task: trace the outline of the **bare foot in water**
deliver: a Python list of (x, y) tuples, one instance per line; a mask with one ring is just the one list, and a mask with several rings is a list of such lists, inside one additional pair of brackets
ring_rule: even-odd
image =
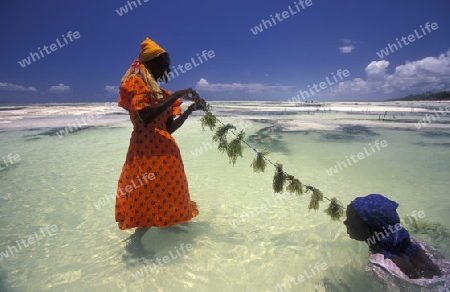
[(126, 242), (125, 250), (131, 255), (134, 257), (142, 257), (145, 253), (144, 247), (143, 246), (141, 240), (149, 228), (137, 228), (134, 233), (127, 238), (127, 239), (123, 240), (123, 242)]
[(135, 244), (140, 243), (142, 238), (149, 229), (150, 228), (143, 227), (145, 228), (136, 228), (134, 233), (124, 240), (123, 241), (123, 242), (127, 242), (127, 244)]

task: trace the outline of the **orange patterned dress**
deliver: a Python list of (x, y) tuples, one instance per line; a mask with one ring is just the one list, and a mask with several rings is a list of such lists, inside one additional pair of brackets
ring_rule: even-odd
[[(166, 125), (167, 119), (181, 113), (180, 100), (154, 121), (146, 125), (140, 120), (137, 111), (149, 106), (155, 105), (159, 102), (153, 98), (151, 91), (138, 75), (132, 75), (121, 85), (118, 104), (129, 112), (130, 119), (133, 125), (133, 129), (127, 154), (118, 183), (115, 210), (115, 218), (121, 230), (137, 227), (167, 227), (189, 221), (199, 213), (196, 203), (190, 200), (187, 178), (184, 171), (184, 167), (179, 148), (174, 139), (168, 131)], [(163, 90), (165, 100), (172, 94), (168, 91)]]

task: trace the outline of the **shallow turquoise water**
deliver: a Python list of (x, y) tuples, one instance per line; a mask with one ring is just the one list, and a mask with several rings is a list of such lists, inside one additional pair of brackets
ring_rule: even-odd
[[(182, 153), (189, 182), (191, 197), (200, 205), (200, 215), (186, 225), (167, 229), (151, 229), (143, 239), (144, 253), (127, 246), (122, 242), (132, 231), (119, 231), (114, 220), (114, 204), (112, 200), (128, 145), (132, 125), (126, 121), (87, 129), (59, 138), (54, 134), (28, 137), (44, 130), (2, 128), (0, 145), (1, 157), (19, 153), (21, 161), (0, 171), (0, 235), (0, 253), (48, 225), (57, 225), (57, 231), (2, 260), (0, 266), (0, 291), (268, 291), (302, 274), (311, 276), (298, 285), (292, 285), (289, 291), (376, 291), (373, 280), (363, 271), (369, 252), (364, 244), (349, 239), (342, 223), (331, 221), (322, 211), (326, 204), (317, 212), (308, 212), (308, 195), (276, 198), (272, 190), (273, 167), (264, 173), (253, 173), (250, 166), (254, 155), (249, 148), (233, 167), (226, 156), (210, 146), (212, 134), (209, 130), (202, 131), (197, 117), (191, 117), (175, 135)], [(307, 184), (320, 188), (327, 197), (337, 197), (346, 205), (355, 197), (375, 193), (381, 193), (400, 203), (399, 213), (402, 217), (415, 211), (424, 211), (426, 221), (439, 222), (450, 228), (449, 165), (449, 128), (430, 128), (421, 132), (411, 127), (388, 127), (384, 125), (353, 128), (365, 120), (378, 117), (340, 113), (317, 113), (313, 115), (252, 114), (246, 113), (232, 116), (224, 109), (222, 121), (247, 126), (246, 131), (255, 147), (271, 151), (269, 158), (284, 165), (284, 170), (294, 175)], [(337, 163), (370, 147), (377, 140), (385, 140), (388, 146), (330, 176), (326, 171)], [(283, 124), (283, 120), (297, 122), (302, 131), (289, 131), (289, 127), (275, 129), (262, 140), (260, 129)], [(135, 279), (136, 271), (167, 256), (169, 260)], [(312, 122), (324, 125), (351, 124), (352, 128), (330, 131), (310, 126)], [(448, 257), (450, 253), (449, 240), (436, 242), (426, 237)], [(232, 222), (242, 215), (246, 218), (240, 225)], [(193, 248), (185, 253), (181, 248), (190, 244)], [(314, 270), (316, 264), (324, 264), (325, 269)], [(438, 124), (446, 126), (446, 119), (441, 119)]]

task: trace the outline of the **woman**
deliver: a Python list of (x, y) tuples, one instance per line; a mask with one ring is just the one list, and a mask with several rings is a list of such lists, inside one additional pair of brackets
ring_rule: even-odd
[(367, 269), (379, 279), (385, 290), (392, 291), (449, 291), (450, 287), (450, 261), (443, 259), (434, 248), (416, 239), (410, 237), (408, 231), (400, 226), (400, 219), (396, 211), (398, 204), (379, 194), (372, 194), (365, 197), (358, 197), (347, 206), (347, 217), (344, 223), (350, 238), (360, 241), (365, 241), (371, 252)]
[[(170, 59), (168, 53), (153, 41), (147, 38), (142, 42), (139, 57), (123, 77), (118, 104), (129, 112), (130, 119), (133, 125), (133, 129), (127, 154), (118, 183), (115, 211), (115, 218), (120, 229), (137, 228), (135, 234), (138, 238), (142, 237), (149, 227), (153, 226), (163, 228), (189, 221), (199, 213), (196, 203), (190, 199), (189, 189), (179, 148), (171, 134), (178, 129), (198, 106), (204, 106), (204, 100), (199, 98), (196, 92), (191, 89), (181, 90), (172, 94), (168, 91), (160, 88), (156, 81), (168, 82), (167, 76), (170, 72)], [(195, 100), (181, 115), (181, 102), (180, 98)]]

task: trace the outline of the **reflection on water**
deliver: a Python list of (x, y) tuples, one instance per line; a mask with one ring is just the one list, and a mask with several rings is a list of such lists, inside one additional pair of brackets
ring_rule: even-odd
[(263, 128), (259, 130), (254, 134), (248, 137), (248, 142), (259, 149), (265, 149), (271, 152), (280, 152), (288, 154), (288, 149), (285, 144), (285, 143), (282, 139), (281, 131), (281, 127), (275, 126), (269, 126)]
[[(0, 291), (267, 291), (310, 269), (318, 262), (325, 262), (329, 267), (289, 291), (377, 291), (376, 284), (364, 271), (369, 251), (364, 244), (349, 239), (342, 223), (332, 221), (323, 212), (324, 204), (318, 212), (308, 211), (309, 194), (293, 197), (268, 207), (234, 228), (231, 223), (241, 214), (259, 208), (274, 196), (272, 189), (273, 170), (269, 168), (265, 173), (253, 173), (250, 165), (255, 155), (248, 148), (233, 167), (225, 156), (214, 148), (195, 156), (191, 152), (210, 141), (213, 133), (208, 130), (202, 131), (196, 112), (174, 135), (181, 149), (191, 196), (199, 205), (200, 215), (187, 224), (165, 229), (151, 228), (139, 242), (124, 242), (134, 231), (120, 231), (114, 221), (114, 201), (110, 200), (97, 204), (101, 198), (114, 196), (130, 138), (131, 126), (122, 113), (104, 121), (108, 126), (98, 123), (85, 130), (59, 138), (55, 133), (74, 119), (70, 106), (56, 109), (40, 108), (14, 110), (14, 118), (4, 115), (8, 110), (2, 111), (2, 120), (9, 122), (1, 129), (0, 158), (12, 153), (21, 155), (20, 163), (0, 171), (0, 255), (17, 240), (26, 239), (42, 226), (58, 224), (58, 233), (0, 261)], [(450, 184), (448, 179), (450, 150), (448, 140), (450, 129), (445, 123), (447, 117), (419, 131), (407, 120), (414, 121), (410, 107), (405, 110), (409, 116), (397, 112), (395, 121), (378, 121), (378, 116), (360, 114), (365, 108), (354, 107), (351, 115), (329, 110), (311, 113), (284, 114), (302, 108), (276, 103), (248, 103), (219, 103), (214, 105), (221, 120), (235, 124), (250, 120), (254, 125), (247, 130), (248, 140), (255, 148), (270, 150), (269, 159), (283, 163), (284, 169), (308, 184), (316, 186), (328, 197), (337, 197), (346, 205), (355, 197), (373, 193), (381, 193), (400, 203), (400, 216), (421, 209), (427, 222), (438, 222), (448, 229), (450, 198), (447, 194)], [(356, 154), (375, 140), (386, 140), (389, 146), (330, 177), (325, 171), (347, 156)], [(62, 110), (66, 114), (48, 114), (44, 123), (19, 114), (31, 110), (43, 114)], [(446, 256), (450, 256), (450, 242), (428, 236), (427, 241), (438, 246)], [(76, 110), (86, 113), (95, 111), (92, 107), (76, 105)], [(192, 245), (192, 249), (184, 253), (181, 246)]]

